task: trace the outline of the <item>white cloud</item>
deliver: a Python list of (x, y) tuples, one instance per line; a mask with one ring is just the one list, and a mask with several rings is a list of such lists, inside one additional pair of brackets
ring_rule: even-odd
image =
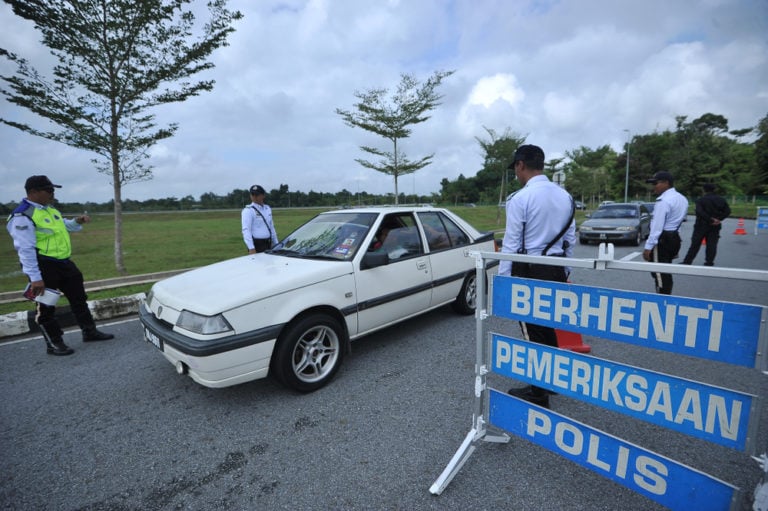
[[(486, 138), (485, 127), (501, 132), (508, 128), (542, 146), (550, 158), (580, 146), (623, 145), (628, 128), (633, 134), (673, 128), (675, 115), (694, 118), (708, 112), (724, 115), (734, 129), (753, 126), (768, 113), (768, 8), (762, 0), (731, 2), (704, 0), (625, 2), (590, 0), (556, 2), (489, 0), (359, 2), (355, 0), (230, 0), (230, 7), (245, 13), (229, 43), (214, 54), (214, 91), (156, 110), (158, 124), (178, 122), (178, 133), (152, 149), (155, 179), (126, 186), (123, 197), (138, 199), (228, 192), (257, 182), (269, 189), (288, 183), (291, 190), (336, 192), (342, 188), (380, 193), (392, 192), (392, 178), (360, 167), (353, 159), (367, 156), (357, 147), (367, 144), (389, 149), (388, 141), (343, 124), (335, 108), (351, 109), (355, 91), (396, 86), (402, 73), (411, 73), (423, 80), (437, 70), (456, 70), (439, 89), (444, 99), (429, 121), (417, 126), (401, 145), (412, 159), (435, 153), (433, 164), (400, 182), (402, 191), (438, 192), (440, 179), (474, 175), (483, 163), (476, 137)], [(109, 180), (91, 167), (89, 154), (0, 125), (0, 203), (21, 198), (25, 176), (43, 172), (65, 185), (59, 197), (66, 201), (107, 201), (113, 196)], [(14, 16), (8, 4), (1, 4), (0, 24), (8, 29), (0, 32), (0, 47), (22, 54), (45, 73), (52, 61), (32, 25)], [(34, 123), (34, 117), (0, 99), (0, 117)], [(202, 0), (194, 3), (199, 17), (206, 13)], [(0, 60), (0, 72), (10, 72)]]

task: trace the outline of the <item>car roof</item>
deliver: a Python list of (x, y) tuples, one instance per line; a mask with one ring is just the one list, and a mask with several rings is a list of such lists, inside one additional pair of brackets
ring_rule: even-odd
[(440, 208), (429, 205), (387, 205), (383, 206), (367, 206), (349, 207), (336, 209), (325, 211), (322, 214), (337, 212), (351, 212), (358, 213), (362, 212), (373, 213), (392, 213), (401, 212), (424, 211), (448, 211), (444, 208)]

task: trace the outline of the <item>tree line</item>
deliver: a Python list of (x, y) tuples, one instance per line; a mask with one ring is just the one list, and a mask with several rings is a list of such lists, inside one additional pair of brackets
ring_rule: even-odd
[[(595, 148), (582, 146), (566, 152), (566, 157), (547, 161), (545, 171), (549, 178), (565, 187), (575, 199), (594, 204), (603, 200), (624, 200), (625, 192), (628, 200), (650, 200), (650, 194), (646, 179), (661, 170), (670, 171), (675, 178), (675, 187), (682, 193), (690, 197), (699, 196), (703, 183), (715, 183), (720, 194), (732, 196), (768, 196), (768, 114), (753, 128), (729, 130), (727, 119), (721, 115), (707, 113), (690, 122), (685, 116), (677, 116), (675, 129), (630, 136), (621, 153), (617, 152), (607, 145)], [(493, 203), (504, 198), (519, 187), (507, 167), (516, 148), (525, 142), (526, 137), (515, 134), (508, 129), (501, 135), (491, 129), (486, 128), (489, 138), (477, 139), (485, 155), (483, 166), (475, 176), (467, 177), (462, 174), (455, 180), (442, 179), (440, 194), (442, 202), (453, 203), (470, 202)], [(745, 141), (749, 136), (755, 141)]]

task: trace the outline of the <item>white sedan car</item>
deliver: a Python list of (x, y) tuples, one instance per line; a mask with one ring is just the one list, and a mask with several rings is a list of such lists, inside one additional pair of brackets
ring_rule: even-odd
[(352, 340), (449, 303), (461, 314), (473, 314), (476, 304), (476, 281), (475, 258), (465, 256), (470, 250), (495, 251), (493, 233), (482, 233), (448, 210), (430, 207), (393, 207), (347, 209), (321, 213), (286, 237), (272, 251), (240, 257), (203, 267), (156, 283), (139, 310), (146, 338), (183, 374), (208, 387), (226, 387), (271, 375), (287, 386), (301, 392), (311, 392), (328, 383), (339, 368)]

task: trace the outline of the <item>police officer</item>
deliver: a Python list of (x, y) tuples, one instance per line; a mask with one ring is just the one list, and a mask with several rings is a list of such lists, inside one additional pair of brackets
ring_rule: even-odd
[[(651, 223), (649, 236), (644, 247), (643, 258), (647, 261), (652, 262), (671, 263), (674, 258), (678, 256), (681, 245), (681, 239), (678, 231), (687, 214), (688, 204), (687, 198), (675, 190), (672, 173), (661, 171), (645, 181), (653, 185), (653, 193), (658, 196), (655, 203), (653, 217)], [(671, 294), (673, 285), (672, 275), (667, 273), (652, 273), (657, 294)]]
[(717, 251), (717, 247), (720, 235), (722, 221), (731, 214), (731, 210), (725, 199), (715, 193), (715, 185), (711, 183), (703, 184), (704, 195), (697, 200), (695, 210), (696, 217), (690, 247), (682, 263), (688, 265), (692, 264), (701, 246), (703, 240), (706, 240), (705, 259), (704, 266), (713, 266)]
[[(30, 291), (36, 297), (44, 294), (46, 288), (61, 290), (68, 300), (73, 314), (82, 332), (83, 342), (108, 340), (115, 336), (97, 330), (94, 320), (88, 308), (82, 273), (71, 259), (71, 244), (69, 232), (82, 230), (82, 224), (91, 221), (87, 214), (73, 219), (64, 219), (59, 211), (50, 205), (54, 202), (55, 188), (62, 187), (52, 183), (46, 175), (34, 175), (27, 179), (25, 185), (27, 196), (8, 218), (7, 229), (12, 238), (24, 273), (30, 281)], [(63, 342), (63, 332), (55, 316), (55, 307), (37, 302), (36, 321), (42, 331), (48, 354), (60, 356), (70, 355), (75, 352)]]
[[(514, 169), (516, 178), (523, 187), (508, 198), (506, 205), (506, 225), (501, 252), (560, 257), (571, 257), (576, 237), (574, 217), (575, 203), (567, 191), (549, 180), (543, 173), (545, 158), (543, 150), (536, 145), (522, 145), (516, 151), (509, 169)], [(562, 282), (567, 280), (566, 268), (559, 266), (501, 261), (498, 274)], [(557, 339), (553, 328), (521, 322), (521, 327), (526, 340), (556, 347)], [(509, 394), (544, 407), (549, 407), (549, 392), (535, 385), (510, 390)]]
[(278, 241), (276, 231), (273, 222), (271, 209), (268, 205), (264, 204), (266, 193), (263, 187), (259, 185), (253, 185), (250, 189), (252, 203), (243, 209), (241, 215), (241, 219), (243, 238), (248, 250), (249, 254), (253, 254), (263, 252), (273, 247)]

